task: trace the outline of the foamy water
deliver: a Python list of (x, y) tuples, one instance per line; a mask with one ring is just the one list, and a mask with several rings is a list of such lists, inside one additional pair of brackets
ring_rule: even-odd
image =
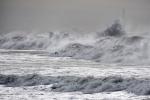
[(143, 34), (131, 36), (128, 32), (123, 30), (122, 26), (118, 23), (114, 23), (113, 25), (109, 27), (105, 30), (100, 32), (87, 33), (73, 32), (57, 32), (37, 33), (16, 32), (15, 32), (4, 34), (1, 35), (0, 40), (0, 49), (4, 49), (25, 50), (44, 50), (48, 52), (49, 52), (49, 56), (56, 57), (71, 57), (77, 59), (81, 59), (90, 60), (103, 63), (113, 63), (124, 64), (128, 64), (132, 65), (139, 64), (149, 65), (150, 59), (149, 50), (150, 46), (149, 35), (147, 34)]
[(33, 50), (6, 50), (8, 51), (1, 50), (0, 53), (0, 100), (18, 100), (22, 99), (31, 100), (71, 100), (83, 100), (88, 99), (97, 100), (136, 100), (149, 99), (149, 93), (150, 73), (149, 75), (150, 70), (149, 66), (124, 66), (113, 64), (103, 64), (95, 62), (85, 60), (73, 59), (61, 57), (49, 57), (45, 51)]

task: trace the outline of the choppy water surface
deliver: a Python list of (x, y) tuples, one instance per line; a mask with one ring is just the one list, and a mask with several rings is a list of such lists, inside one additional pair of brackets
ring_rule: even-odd
[(74, 32), (71, 33), (67, 32), (59, 32), (37, 33), (15, 32), (4, 34), (0, 34), (0, 53), (0, 99), (5, 100), (36, 100), (80, 100), (149, 100), (150, 96), (150, 62), (150, 55), (149, 50), (150, 46), (149, 35), (143, 34), (132, 36), (127, 32), (124, 31), (119, 23), (116, 22), (105, 30), (101, 32), (95, 32), (86, 34)]
[(49, 56), (54, 57), (71, 57), (77, 59), (82, 59), (94, 61), (107, 64), (110, 63), (126, 64), (135, 65), (150, 65), (150, 39), (149, 34), (143, 33), (138, 34), (138, 33), (134, 35), (124, 30), (120, 23), (116, 22), (105, 30), (100, 32), (87, 33), (73, 32), (57, 32), (37, 33), (17, 32), (13, 32), (4, 34), (0, 34), (0, 49), (23, 50), (45, 50), (49, 52)]
[(18, 50), (0, 50), (0, 85), (1, 83), (0, 90), (0, 99), (5, 100), (14, 99), (12, 100), (29, 99), (34, 100), (35, 98), (39, 100), (56, 100), (54, 99), (61, 100), (82, 100), (89, 99), (94, 100), (100, 98), (97, 100), (119, 100), (140, 100), (149, 97), (149, 85), (150, 81), (149, 79), (150, 73), (149, 75), (150, 70), (149, 66), (124, 66), (113, 64), (102, 64), (90, 61), (80, 60), (67, 58), (57, 57), (49, 57), (47, 52), (43, 51), (27, 50), (22, 51)]

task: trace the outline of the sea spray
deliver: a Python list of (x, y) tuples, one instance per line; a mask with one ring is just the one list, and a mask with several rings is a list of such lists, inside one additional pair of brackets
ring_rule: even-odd
[(37, 33), (13, 32), (12, 33), (2, 34), (0, 38), (0, 49), (31, 50), (45, 50), (49, 52), (49, 56), (58, 57), (71, 57), (77, 59), (82, 59), (91, 60), (103, 63), (111, 63), (132, 64), (150, 64), (149, 53), (150, 42), (148, 36), (144, 35), (139, 35), (129, 36), (127, 31), (125, 31), (120, 23), (116, 22), (109, 27), (105, 30), (101, 32), (86, 33), (68, 32), (57, 32)]

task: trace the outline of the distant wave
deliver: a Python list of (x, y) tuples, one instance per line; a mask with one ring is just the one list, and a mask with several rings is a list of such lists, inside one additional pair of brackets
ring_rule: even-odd
[(56, 32), (38, 33), (34, 33), (14, 32), (5, 34), (1, 34), (0, 39), (0, 49), (5, 49), (26, 50), (45, 50), (49, 51), (49, 55), (55, 57), (70, 57), (78, 59), (82, 59), (91, 60), (104, 63), (113, 63), (134, 64), (150, 64), (150, 57), (149, 52), (150, 42), (149, 38), (145, 35), (133, 36), (128, 36), (128, 32), (124, 31), (121, 24), (117, 22), (114, 23), (114, 24), (109, 27), (105, 30), (101, 32), (86, 33), (70, 32)]

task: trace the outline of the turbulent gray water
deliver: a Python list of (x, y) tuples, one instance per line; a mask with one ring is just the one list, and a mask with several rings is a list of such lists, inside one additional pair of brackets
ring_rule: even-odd
[[(73, 93), (72, 100), (77, 100), (75, 97), (78, 95), (82, 95), (75, 92), (83, 93), (84, 95), (89, 94), (85, 97), (78, 97), (79, 100), (89, 99), (92, 94), (94, 99), (101, 98), (108, 100), (112, 100), (116, 95), (120, 95), (115, 99), (124, 100), (130, 99), (133, 100), (141, 100), (141, 98), (149, 98), (150, 92), (150, 78), (149, 80), (150, 75), (149, 73), (150, 69), (149, 66), (124, 66), (113, 64), (104, 65), (100, 63), (90, 61), (74, 59), (58, 57), (49, 57), (48, 52), (39, 50), (0, 50), (0, 91), (1, 99), (6, 100), (12, 98), (19, 100), (22, 98), (27, 99), (35, 99), (42, 100), (41, 92), (44, 97), (47, 97), (47, 98), (43, 100), (47, 100), (51, 97), (48, 97), (50, 95), (53, 100), (57, 99), (58, 100), (62, 100), (60, 95), (57, 94), (63, 93), (67, 94), (67, 99), (62, 99), (65, 100), (71, 100), (69, 93)], [(112, 94), (112, 98), (107, 99), (110, 95), (102, 97), (103, 93)], [(126, 91), (127, 95), (122, 95), (117, 92), (125, 93)], [(94, 95), (98, 93), (100, 95), (94, 98)], [(122, 96), (125, 99), (121, 99)]]
[(49, 56), (58, 57), (70, 57), (78, 59), (82, 59), (91, 60), (103, 63), (110, 63), (131, 64), (145, 64), (149, 65), (150, 60), (149, 49), (150, 46), (149, 35), (144, 34), (131, 36), (129, 33), (124, 30), (119, 22), (115, 22), (115, 23), (102, 32), (85, 33), (73, 32), (58, 32), (38, 33), (31, 33), (19, 32), (15, 32), (4, 34), (1, 35), (0, 40), (0, 48), (3, 49), (27, 50), (45, 50), (49, 52)]
[[(37, 33), (15, 32), (0, 35), (0, 99), (5, 100), (11, 99), (14, 95), (14, 98), (20, 100), (21, 98), (17, 96), (17, 94), (22, 95), (26, 94), (28, 96), (22, 99), (28, 99), (29, 94), (33, 100), (37, 97), (34, 95), (38, 95), (38, 99), (41, 98), (38, 93), (42, 91), (44, 96), (48, 96), (50, 94), (53, 98), (53, 94), (62, 93), (67, 93), (72, 92), (76, 95), (66, 100), (70, 100), (80, 94), (76, 94), (75, 92), (79, 92), (83, 95), (88, 94), (91, 96), (97, 94), (95, 93), (101, 94), (96, 99), (101, 97), (105, 93), (111, 94), (120, 92), (121, 93), (125, 92), (127, 94), (126, 98), (121, 100), (142, 100), (141, 97), (149, 98), (150, 92), (150, 66), (149, 68), (150, 60), (150, 45), (149, 34), (143, 34), (131, 36), (130, 34), (123, 29), (121, 24), (117, 22), (115, 23), (102, 32), (85, 33), (73, 32), (57, 32)], [(53, 99), (58, 98), (61, 100), (65, 100), (63, 99), (56, 95)], [(86, 100), (90, 97), (86, 97), (82, 100)], [(11, 93), (10, 97), (7, 92)], [(29, 90), (32, 93), (28, 94)], [(104, 100), (110, 100), (108, 99), (101, 99)], [(120, 96), (124, 98), (124, 95)], [(129, 99), (134, 97), (134, 99)], [(81, 100), (81, 97), (78, 98)]]
[(66, 76), (59, 76), (55, 77), (49, 76), (43, 76), (36, 74), (32, 74), (23, 76), (9, 75), (0, 75), (0, 84), (9, 87), (15, 87), (28, 86), (47, 85), (54, 85), (48, 89), (56, 92), (70, 92), (81, 91), (81, 92), (90, 94), (93, 93), (107, 92), (124, 91), (122, 90), (129, 92), (129, 93), (133, 93), (137, 95), (150, 95), (150, 79), (146, 78), (147, 79), (143, 79), (129, 78), (123, 79), (123, 77), (114, 76), (101, 78), (87, 77)]

